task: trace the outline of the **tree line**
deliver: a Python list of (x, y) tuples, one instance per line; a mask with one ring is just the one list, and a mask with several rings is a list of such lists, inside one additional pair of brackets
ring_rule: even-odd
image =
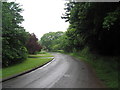
[(48, 51), (56, 51), (60, 49), (61, 51), (61, 44), (60, 43), (62, 38), (61, 37), (65, 34), (61, 31), (57, 31), (59, 32), (51, 32), (44, 34), (41, 38), (40, 42), (43, 47), (43, 49), (47, 50)]
[(41, 46), (38, 42), (38, 40), (35, 35), (36, 34), (30, 34), (30, 33), (25, 31), (24, 27), (23, 27), (20, 25), (24, 20), (22, 15), (20, 13), (24, 10), (19, 6), (21, 5), (14, 2), (3, 2), (2, 5), (2, 66), (5, 67), (18, 63), (19, 63), (27, 59), (28, 54), (34, 54), (38, 51), (40, 51), (42, 47)]
[[(63, 50), (67, 52), (77, 52), (82, 50), (87, 47), (88, 47), (91, 52), (93, 53), (97, 53), (103, 55), (109, 55), (107, 56), (114, 55), (119, 55), (120, 53), (120, 47), (119, 49), (120, 43), (119, 44), (120, 38), (120, 3), (116, 2), (112, 3), (114, 2), (69, 2), (65, 4), (66, 6), (65, 11), (67, 11), (63, 14), (62, 19), (65, 19), (67, 23), (68, 21), (70, 24), (66, 32), (63, 33), (63, 35), (54, 40), (50, 40), (48, 39), (50, 39), (49, 35), (50, 34), (44, 35), (41, 39), (43, 47), (44, 45), (47, 49), (48, 48), (47, 46), (48, 44), (45, 45), (46, 42), (43, 42), (46, 40), (49, 40), (50, 41), (48, 42), (53, 42), (56, 40), (58, 40), (59, 43), (54, 43), (54, 47), (55, 46), (59, 44), (59, 48), (57, 48), (55, 49), (62, 50)], [(49, 46), (53, 48), (48, 50), (54, 50), (53, 44), (49, 43)], [(44, 37), (46, 36), (46, 39)], [(43, 40), (43, 38), (45, 39), (45, 40)], [(48, 35), (48, 38), (47, 36)]]

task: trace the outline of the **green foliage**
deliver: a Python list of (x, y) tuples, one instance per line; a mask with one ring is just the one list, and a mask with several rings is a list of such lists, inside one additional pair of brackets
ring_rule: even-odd
[(70, 25), (66, 33), (67, 39), (68, 44), (71, 49), (70, 51), (74, 51), (78, 50), (78, 51), (82, 49), (87, 46), (89, 47), (91, 51), (95, 51), (98, 53), (106, 55), (118, 55), (120, 54), (120, 50), (119, 48), (120, 44), (118, 44), (118, 42), (120, 39), (120, 26), (119, 28), (120, 22), (120, 17), (119, 19), (120, 13), (120, 7), (119, 3), (104, 3), (94, 2), (96, 3), (88, 2), (70, 2), (65, 5), (67, 6), (65, 9), (66, 11), (63, 17), (62, 18), (67, 20), (65, 21), (69, 21)]
[(2, 27), (3, 25), (2, 30), (2, 45), (3, 43), (2, 52), (2, 59), (3, 67), (5, 67), (16, 63), (21, 62), (27, 58), (27, 49), (25, 48), (25, 44), (28, 38), (28, 34), (29, 33), (25, 32), (25, 29), (19, 25), (23, 20), (23, 18), (20, 14), (22, 10), (20, 7), (20, 5), (13, 2), (7, 3), (9, 2), (3, 2), (2, 9)]
[(60, 46), (61, 39), (60, 38), (64, 33), (60, 31), (57, 32), (50, 32), (43, 35), (40, 41), (41, 44), (43, 48), (49, 51), (55, 51), (62, 48)]
[(109, 12), (108, 15), (104, 18), (103, 27), (103, 28), (107, 28), (109, 31), (110, 27), (112, 27), (115, 23), (116, 21), (120, 20), (120, 16), (119, 18), (120, 12), (120, 7), (119, 7), (113, 12)]
[(57, 50), (57, 52), (64, 53), (64, 50)]

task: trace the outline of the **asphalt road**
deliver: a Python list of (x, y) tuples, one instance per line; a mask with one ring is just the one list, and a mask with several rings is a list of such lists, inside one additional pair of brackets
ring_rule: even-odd
[(55, 58), (53, 61), (46, 65), (36, 70), (26, 74), (10, 80), (6, 81), (2, 83), (4, 89), (5, 88), (102, 88), (104, 87), (96, 77), (92, 70), (88, 65), (83, 62), (79, 60), (77, 60), (72, 57), (68, 55), (58, 53), (54, 53), (52, 54), (56, 57)]

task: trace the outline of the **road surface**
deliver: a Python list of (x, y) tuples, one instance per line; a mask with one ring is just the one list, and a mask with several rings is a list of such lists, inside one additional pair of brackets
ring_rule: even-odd
[(83, 62), (72, 57), (68, 55), (58, 53), (54, 53), (52, 54), (56, 57), (55, 58), (53, 61), (46, 65), (36, 70), (26, 74), (10, 80), (6, 81), (1, 84), (3, 84), (3, 88), (102, 88), (104, 87), (96, 77), (92, 70), (88, 65)]

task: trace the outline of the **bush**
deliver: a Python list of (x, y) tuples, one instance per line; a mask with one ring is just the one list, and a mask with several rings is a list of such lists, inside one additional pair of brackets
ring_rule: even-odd
[(27, 57), (27, 49), (24, 47), (22, 47), (19, 49), (14, 48), (4, 49), (2, 53), (3, 53), (2, 57), (3, 61), (2, 59), (2, 65), (3, 67), (7, 67), (14, 64), (19, 63), (26, 59)]

